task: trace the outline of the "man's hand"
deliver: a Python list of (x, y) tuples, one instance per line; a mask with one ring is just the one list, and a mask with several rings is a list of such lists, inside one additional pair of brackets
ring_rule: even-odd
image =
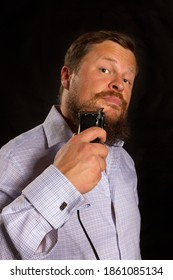
[(108, 153), (108, 149), (105, 145), (98, 143), (89, 143), (98, 137), (103, 144), (106, 140), (106, 133), (104, 129), (97, 127), (92, 127), (85, 130), (79, 134), (72, 137), (58, 152), (55, 158), (53, 165), (59, 169), (68, 179), (76, 188), (79, 192), (83, 194), (88, 192), (93, 189), (101, 178), (101, 172), (106, 169), (106, 158)]

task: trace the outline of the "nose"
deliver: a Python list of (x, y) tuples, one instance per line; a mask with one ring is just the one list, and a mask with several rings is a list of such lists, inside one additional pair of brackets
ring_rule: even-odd
[(124, 88), (123, 80), (119, 78), (118, 78), (114, 79), (114, 80), (110, 82), (109, 87), (111, 90), (121, 92), (125, 89)]

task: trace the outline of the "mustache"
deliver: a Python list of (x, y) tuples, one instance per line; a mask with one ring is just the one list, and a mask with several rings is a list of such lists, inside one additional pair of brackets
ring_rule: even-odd
[(101, 91), (103, 92), (96, 93), (94, 97), (95, 101), (96, 100), (100, 98), (103, 98), (109, 96), (111, 96), (116, 97), (120, 99), (122, 103), (122, 107), (125, 109), (127, 107), (127, 103), (124, 99), (122, 94), (120, 92), (108, 91)]

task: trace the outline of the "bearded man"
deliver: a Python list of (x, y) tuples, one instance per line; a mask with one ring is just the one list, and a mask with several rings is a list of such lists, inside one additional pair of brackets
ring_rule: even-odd
[[(12, 140), (1, 149), (0, 156), (1, 171), (0, 178), (1, 226), (1, 259), (86, 259), (140, 259), (140, 218), (138, 206), (137, 185), (137, 180), (134, 162), (122, 145), (128, 134), (128, 130), (126, 118), (135, 78), (137, 74), (137, 62), (134, 42), (126, 35), (118, 32), (102, 30), (83, 34), (72, 43), (65, 56), (64, 65), (61, 69), (61, 84), (57, 104), (53, 106), (44, 123), (26, 132)], [(92, 126), (78, 134), (79, 118), (79, 112), (99, 111), (103, 111), (105, 119), (105, 128)], [(97, 138), (99, 142), (93, 142)]]

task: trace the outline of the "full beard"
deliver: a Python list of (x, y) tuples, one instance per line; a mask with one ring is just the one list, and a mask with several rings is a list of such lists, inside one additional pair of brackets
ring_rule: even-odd
[[(121, 140), (125, 141), (129, 136), (130, 134), (130, 130), (127, 121), (127, 104), (124, 100), (122, 94), (109, 91), (111, 92), (102, 92), (98, 93), (89, 101), (84, 103), (80, 103), (79, 98), (76, 94), (69, 94), (68, 98), (67, 103), (69, 114), (71, 116), (71, 120), (73, 124), (74, 124), (77, 128), (79, 124), (79, 120), (78, 113), (81, 111), (97, 111), (101, 109), (97, 104), (98, 99), (108, 95), (116, 96), (120, 99), (122, 103), (121, 108), (121, 112), (120, 116), (115, 119), (113, 119), (106, 114), (104, 115), (105, 121), (105, 129), (107, 134), (106, 143), (107, 145), (111, 146), (115, 144)], [(104, 111), (104, 105), (103, 107), (103, 113)]]

